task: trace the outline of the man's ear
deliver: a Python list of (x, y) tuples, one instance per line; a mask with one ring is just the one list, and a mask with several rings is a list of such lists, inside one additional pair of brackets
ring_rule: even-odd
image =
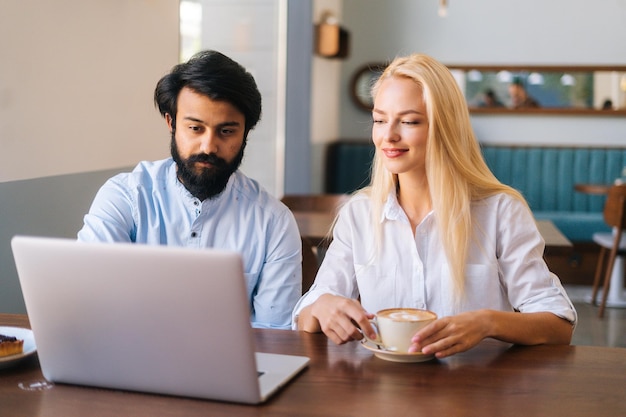
[(168, 113), (165, 114), (165, 119), (168, 126), (168, 128), (171, 134), (173, 131), (172, 124), (173, 120), (170, 114)]

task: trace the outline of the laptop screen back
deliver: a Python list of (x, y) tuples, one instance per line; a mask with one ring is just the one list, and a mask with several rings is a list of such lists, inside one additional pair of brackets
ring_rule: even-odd
[(17, 236), (11, 242), (29, 317), (35, 338), (43, 374), (50, 381), (231, 401), (255, 403), (261, 401), (247, 297), (241, 259), (238, 253), (215, 250), (200, 250), (131, 244), (82, 243), (71, 240)]

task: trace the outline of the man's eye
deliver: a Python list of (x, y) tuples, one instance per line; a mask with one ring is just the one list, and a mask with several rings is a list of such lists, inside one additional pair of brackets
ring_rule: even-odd
[(373, 119), (373, 123), (376, 124), (380, 124), (384, 123), (384, 120), (380, 119)]
[(192, 125), (193, 126), (189, 126), (189, 129), (195, 132), (199, 131), (201, 130), (200, 126), (196, 126)]

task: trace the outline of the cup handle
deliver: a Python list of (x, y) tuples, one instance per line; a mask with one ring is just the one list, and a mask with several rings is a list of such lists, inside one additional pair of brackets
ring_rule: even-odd
[(380, 334), (376, 318), (372, 318), (374, 319), (369, 319), (370, 324), (372, 325), (376, 333), (376, 338), (374, 339), (369, 338), (363, 331), (362, 333), (364, 338), (369, 341), (376, 345), (379, 350), (384, 350), (385, 348), (380, 337)]

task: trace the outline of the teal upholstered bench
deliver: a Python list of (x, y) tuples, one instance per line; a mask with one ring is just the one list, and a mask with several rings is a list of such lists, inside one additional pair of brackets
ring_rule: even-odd
[(552, 220), (557, 227), (573, 242), (588, 242), (592, 240), (592, 233), (599, 231), (611, 231), (604, 222), (602, 213), (605, 197), (581, 193), (574, 190), (574, 185), (580, 183), (609, 184), (619, 177), (626, 162), (626, 149), (617, 148), (566, 147), (520, 146), (483, 146), (483, 154), (488, 165), (499, 180), (519, 190), (526, 198), (536, 218)]
[(326, 160), (326, 167), (325, 190), (328, 193), (351, 193), (364, 186), (369, 185), (371, 165), (375, 149), (372, 141), (360, 140), (342, 140), (329, 144), (327, 149)]
[[(549, 219), (573, 242), (590, 242), (593, 233), (601, 230), (608, 231), (602, 216), (604, 196), (583, 194), (573, 190), (576, 183), (594, 183), (603, 184), (612, 183), (621, 173), (626, 163), (626, 148), (564, 147), (524, 146), (505, 146), (483, 145), (483, 152), (486, 162), (499, 180), (519, 190), (526, 198), (537, 219)], [(349, 193), (369, 183), (369, 173), (374, 147), (370, 141), (343, 141), (334, 142), (328, 147), (327, 162), (326, 193)]]

